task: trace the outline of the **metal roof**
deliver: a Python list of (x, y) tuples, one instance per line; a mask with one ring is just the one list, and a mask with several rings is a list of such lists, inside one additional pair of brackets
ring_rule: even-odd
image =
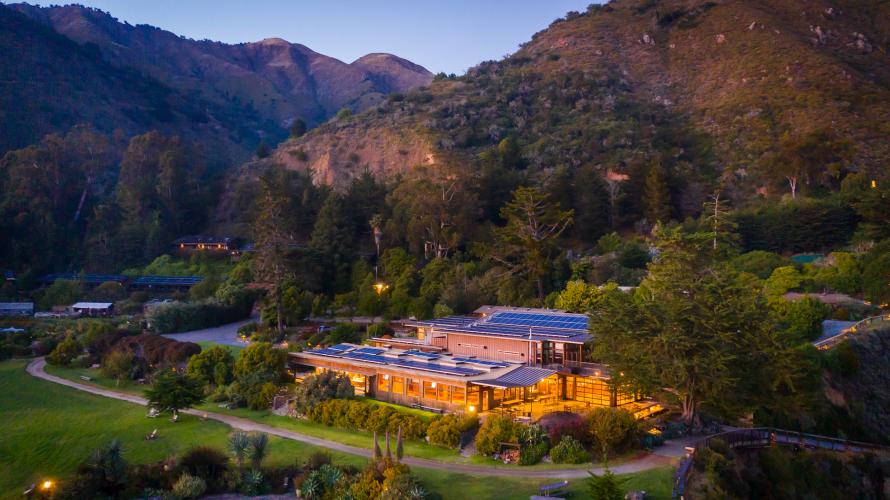
[(127, 281), (128, 277), (124, 275), (102, 274), (90, 274), (68, 273), (62, 273), (58, 274), (50, 274), (43, 277), (41, 281), (48, 283), (52, 283), (58, 280), (80, 281), (85, 283), (94, 284), (99, 284), (107, 282), (117, 282), (122, 283)]
[(26, 310), (33, 310), (34, 306), (33, 302), (2, 302), (0, 305), (0, 310), (15, 310), (19, 311)]
[(547, 377), (556, 373), (556, 370), (525, 366), (521, 366), (494, 379), (488, 380), (478, 380), (473, 382), (477, 384), (503, 388), (527, 387), (537, 383)]
[(98, 302), (77, 302), (70, 307), (76, 309), (107, 309), (112, 307), (114, 303)]
[(200, 276), (140, 276), (133, 281), (133, 285), (145, 285), (188, 286), (195, 285), (201, 282), (204, 278)]

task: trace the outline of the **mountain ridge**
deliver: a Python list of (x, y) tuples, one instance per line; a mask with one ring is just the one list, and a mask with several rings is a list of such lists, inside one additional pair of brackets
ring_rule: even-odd
[[(229, 44), (207, 40), (192, 40), (153, 26), (122, 23), (107, 12), (75, 5), (56, 7), (38, 7), (27, 4), (11, 4), (10, 7), (52, 27), (60, 33), (81, 44), (92, 43), (98, 45), (109, 60), (118, 64), (135, 67), (172, 87), (188, 93), (195, 92), (212, 101), (223, 102), (235, 99), (255, 109), (264, 117), (272, 119), (281, 128), (286, 128), (293, 119), (300, 118), (312, 125), (319, 124), (345, 106), (358, 112), (379, 101), (386, 92), (404, 90), (429, 83), (433, 76), (425, 68), (390, 54), (369, 54), (350, 64), (314, 51), (304, 45), (273, 37), (256, 42)], [(372, 55), (384, 60), (374, 65), (361, 63)], [(375, 82), (387, 82), (382, 87)]]

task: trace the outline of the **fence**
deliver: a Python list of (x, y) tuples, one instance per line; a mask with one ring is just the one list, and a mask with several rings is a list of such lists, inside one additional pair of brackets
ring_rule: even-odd
[(868, 326), (877, 321), (890, 321), (890, 315), (879, 315), (866, 318), (854, 324), (837, 335), (819, 341), (814, 343), (815, 347), (821, 350), (827, 350), (832, 348), (850, 336), (856, 333), (862, 328)]
[(713, 435), (703, 439), (695, 444), (691, 449), (687, 448), (688, 453), (679, 466), (674, 476), (672, 498), (681, 499), (685, 498), (686, 485), (693, 462), (695, 450), (704, 447), (709, 447), (715, 439), (719, 439), (726, 443), (730, 448), (751, 448), (771, 446), (772, 444), (814, 449), (822, 449), (840, 452), (847, 452), (860, 453), (868, 452), (877, 454), (890, 455), (890, 448), (876, 444), (852, 441), (830, 437), (772, 428), (755, 428), (753, 429), (740, 429)]

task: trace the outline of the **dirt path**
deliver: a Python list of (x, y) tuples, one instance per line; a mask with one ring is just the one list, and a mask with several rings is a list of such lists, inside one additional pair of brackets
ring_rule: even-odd
[(208, 341), (220, 344), (242, 347), (247, 346), (249, 343), (239, 340), (237, 331), (240, 327), (258, 319), (250, 318), (238, 322), (221, 325), (216, 327), (179, 333), (165, 334), (161, 336), (182, 342), (195, 342)]
[[(557, 478), (561, 479), (584, 478), (588, 476), (587, 469), (568, 469), (534, 470), (515, 468), (501, 468), (478, 465), (449, 463), (415, 457), (405, 456), (402, 461), (410, 466), (441, 470), (449, 472), (488, 476), (497, 476), (539, 478)], [(226, 424), (235, 429), (246, 431), (257, 431), (345, 453), (367, 457), (371, 457), (371, 450), (322, 439), (228, 415), (194, 410), (185, 410), (187, 414), (206, 417)], [(26, 370), (31, 376), (89, 393), (145, 406), (148, 402), (141, 397), (68, 380), (46, 373), (44, 369), (46, 363), (44, 358), (37, 358), (28, 364)], [(611, 468), (612, 472), (618, 474), (638, 472), (671, 464), (683, 449), (686, 443), (678, 441), (667, 443), (656, 452), (622, 463)], [(603, 473), (601, 468), (592, 468), (591, 471), (597, 474)]]

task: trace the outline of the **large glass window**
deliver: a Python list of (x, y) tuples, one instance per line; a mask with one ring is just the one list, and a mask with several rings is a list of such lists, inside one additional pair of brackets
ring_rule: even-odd
[(389, 392), (390, 376), (386, 374), (377, 375), (377, 392)]
[(588, 402), (592, 404), (603, 406), (610, 406), (611, 400), (611, 391), (607, 383), (601, 380), (592, 378), (585, 378), (575, 377), (575, 398), (577, 401)]
[(435, 382), (425, 381), (423, 383), (423, 390), (424, 392), (423, 397), (426, 399), (430, 399), (435, 400), (437, 397), (437, 385)]
[(409, 377), (407, 384), (407, 396), (420, 397), (420, 380), (416, 379), (410, 379)]
[(437, 399), (441, 401), (450, 401), (451, 387), (447, 385), (443, 384), (438, 384), (437, 388), (438, 394)]
[(467, 402), (469, 405), (473, 405), (479, 408), (480, 404), (480, 386), (470, 386), (467, 391)]
[(392, 387), (391, 392), (395, 394), (404, 394), (404, 377), (391, 376), (392, 382)]
[(464, 387), (460, 387), (454, 386), (452, 389), (452, 402), (456, 404), (460, 404), (462, 405), (466, 403), (466, 391)]

